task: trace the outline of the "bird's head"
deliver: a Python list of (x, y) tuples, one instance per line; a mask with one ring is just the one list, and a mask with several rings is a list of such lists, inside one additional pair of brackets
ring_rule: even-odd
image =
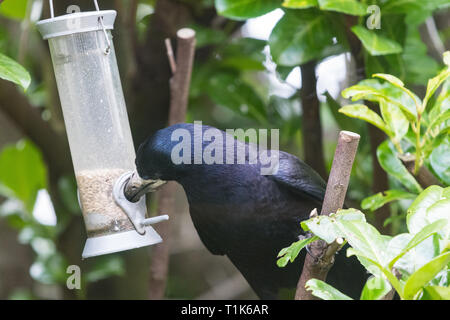
[(180, 141), (180, 136), (174, 133), (177, 129), (181, 129), (181, 132), (188, 132), (193, 135), (195, 125), (182, 123), (165, 128), (158, 131), (139, 146), (135, 161), (137, 170), (130, 179), (125, 188), (125, 195), (130, 201), (135, 202), (139, 200), (145, 193), (154, 192), (167, 181), (176, 180), (179, 175), (184, 171), (185, 164), (176, 164), (172, 159), (172, 152), (174, 148)]

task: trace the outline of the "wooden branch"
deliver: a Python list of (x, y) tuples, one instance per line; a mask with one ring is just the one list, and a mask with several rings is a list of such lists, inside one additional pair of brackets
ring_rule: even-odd
[(20, 93), (15, 85), (4, 80), (0, 80), (0, 110), (34, 143), (40, 148), (47, 163), (52, 177), (56, 177), (73, 172), (73, 170), (68, 142), (66, 138), (52, 129), (48, 122), (44, 121), (41, 116), (39, 109), (32, 106), (24, 95)]
[[(343, 206), (347, 190), (351, 172), (360, 137), (358, 134), (346, 131), (340, 131), (338, 141), (331, 170), (326, 189), (324, 201), (322, 206), (321, 215), (328, 215), (335, 212)], [(328, 273), (334, 262), (334, 255), (342, 245), (336, 242), (327, 245), (324, 241), (320, 240), (312, 243), (310, 247), (310, 254), (307, 254), (305, 260), (301, 276), (297, 285), (297, 289), (295, 297), (296, 300), (317, 300), (310, 292), (306, 290), (305, 285), (307, 281), (314, 278), (325, 281)]]
[(176, 71), (170, 81), (171, 100), (170, 104), (169, 121), (169, 125), (171, 125), (182, 122), (185, 120), (186, 113), (188, 102), (189, 93), (195, 50), (196, 39), (194, 30), (189, 28), (182, 28), (177, 33), (177, 46), (176, 67)]
[(398, 156), (399, 158), (403, 163), (409, 172), (416, 178), (420, 185), (424, 188), (426, 188), (432, 185), (437, 185), (442, 186), (442, 185), (436, 177), (424, 166), (420, 167), (420, 168), (417, 174), (415, 174), (415, 157), (412, 153), (407, 155), (400, 155)]
[(168, 38), (165, 39), (165, 44), (166, 46), (168, 59), (172, 74), (175, 74), (176, 72), (176, 65), (175, 58), (171, 42), (172, 41)]
[[(174, 74), (170, 81), (170, 85), (171, 99), (168, 124), (171, 125), (185, 121), (188, 102), (188, 97), (195, 51), (195, 32), (191, 29), (180, 29), (177, 33), (177, 60)], [(155, 227), (157, 231), (165, 241), (154, 246), (152, 253), (152, 260), (150, 270), (150, 278), (149, 299), (163, 299), (166, 286), (169, 261), (170, 233), (170, 226), (168, 222), (164, 222), (159, 224)], [(176, 186), (175, 182), (168, 182), (158, 193), (158, 213), (173, 216), (174, 212)], [(171, 59), (170, 52), (168, 54), (169, 62)]]

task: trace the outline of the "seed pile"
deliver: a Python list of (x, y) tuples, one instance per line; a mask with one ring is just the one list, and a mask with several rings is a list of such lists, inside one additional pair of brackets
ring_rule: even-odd
[(98, 169), (96, 170), (83, 170), (77, 173), (76, 177), (78, 185), (81, 203), (88, 236), (100, 236), (108, 233), (125, 231), (134, 229), (128, 217), (115, 202), (112, 193), (113, 187), (116, 180), (126, 171), (122, 169)]

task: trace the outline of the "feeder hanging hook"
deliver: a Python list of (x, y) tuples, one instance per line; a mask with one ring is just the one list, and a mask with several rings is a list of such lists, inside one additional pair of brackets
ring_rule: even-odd
[[(109, 38), (105, 27), (103, 21), (103, 17), (99, 17), (99, 23), (101, 24), (103, 32), (104, 33), (107, 44), (107, 46), (104, 52), (105, 55), (109, 55), (111, 50), (111, 42)], [(52, 20), (55, 17), (54, 10), (53, 0), (49, 0), (50, 13)], [(98, 0), (93, 0), (94, 2), (95, 7), (96, 11), (100, 11), (99, 5), (98, 4)]]

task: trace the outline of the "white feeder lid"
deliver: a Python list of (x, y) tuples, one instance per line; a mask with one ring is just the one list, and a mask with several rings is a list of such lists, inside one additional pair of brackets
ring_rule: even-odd
[(104, 236), (89, 238), (87, 240), (82, 255), (83, 259), (96, 256), (133, 249), (156, 244), (162, 242), (162, 239), (156, 231), (151, 226), (147, 226), (145, 229), (145, 234), (141, 235), (134, 230)]
[(79, 33), (94, 31), (103, 30), (102, 24), (100, 23), (99, 18), (103, 17), (103, 24), (106, 29), (112, 30), (117, 14), (116, 10), (106, 10), (102, 11), (79, 12), (39, 21), (36, 25), (44, 40), (56, 37)]

